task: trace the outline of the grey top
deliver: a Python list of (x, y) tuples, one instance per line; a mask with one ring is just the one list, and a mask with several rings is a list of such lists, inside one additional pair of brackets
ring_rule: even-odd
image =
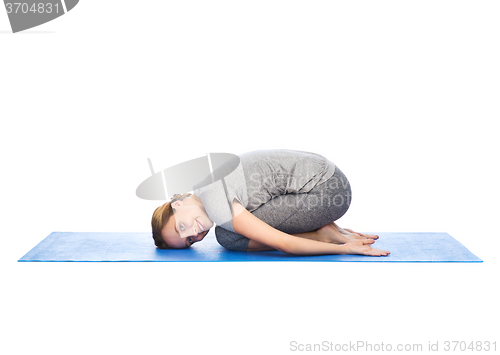
[(273, 198), (286, 194), (307, 193), (316, 186), (326, 181), (334, 175), (335, 165), (322, 156), (314, 153), (288, 150), (258, 150), (239, 155), (239, 158), (225, 164), (213, 171), (213, 176), (208, 177), (194, 188), (194, 193), (202, 202), (210, 219), (220, 227), (234, 232), (232, 221), (232, 203), (235, 199), (243, 205), (251, 213)]

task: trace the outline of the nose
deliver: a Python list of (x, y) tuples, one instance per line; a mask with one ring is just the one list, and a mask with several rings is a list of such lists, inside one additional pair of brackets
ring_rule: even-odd
[(194, 241), (198, 241), (197, 237), (198, 238), (201, 234), (202, 233), (199, 233), (197, 224), (194, 222), (190, 228), (187, 227), (185, 231), (181, 235), (181, 237), (186, 238), (191, 237)]

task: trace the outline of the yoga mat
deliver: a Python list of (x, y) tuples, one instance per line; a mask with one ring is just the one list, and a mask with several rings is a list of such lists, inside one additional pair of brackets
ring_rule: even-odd
[(260, 262), (281, 261), (338, 262), (483, 262), (480, 259), (447, 233), (377, 233), (380, 237), (373, 246), (378, 249), (389, 250), (391, 254), (385, 257), (377, 257), (353, 255), (296, 256), (277, 251), (251, 252), (240, 252), (227, 250), (218, 244), (212, 231), (200, 242), (187, 249), (178, 249), (162, 250), (155, 248), (151, 233), (119, 233), (97, 232), (53, 232), (19, 260), (20, 262), (45, 261), (108, 262), (128, 261), (133, 262), (233, 262), (256, 261)]

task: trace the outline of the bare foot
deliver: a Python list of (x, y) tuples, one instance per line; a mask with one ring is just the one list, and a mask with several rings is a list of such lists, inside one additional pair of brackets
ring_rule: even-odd
[(332, 224), (329, 224), (324, 226), (317, 230), (317, 234), (318, 233), (321, 241), (337, 244), (344, 244), (354, 239), (366, 239), (358, 235), (353, 234), (349, 234), (345, 235), (339, 232)]
[(346, 228), (343, 229), (333, 222), (332, 224), (338, 232), (352, 239), (360, 239), (365, 238), (377, 240), (380, 237), (378, 235), (362, 233), (356, 232), (350, 229)]
[(351, 234), (356, 234), (364, 238), (373, 239), (375, 240), (379, 238), (379, 236), (374, 234), (361, 233), (352, 231), (351, 229), (344, 229), (348, 232), (353, 233)]

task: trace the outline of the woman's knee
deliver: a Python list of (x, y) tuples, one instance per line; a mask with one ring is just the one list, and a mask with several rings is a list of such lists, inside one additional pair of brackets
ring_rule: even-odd
[(216, 226), (215, 231), (216, 239), (219, 244), (225, 248), (230, 250), (243, 251), (247, 250), (249, 239), (239, 234), (225, 229), (219, 226)]

